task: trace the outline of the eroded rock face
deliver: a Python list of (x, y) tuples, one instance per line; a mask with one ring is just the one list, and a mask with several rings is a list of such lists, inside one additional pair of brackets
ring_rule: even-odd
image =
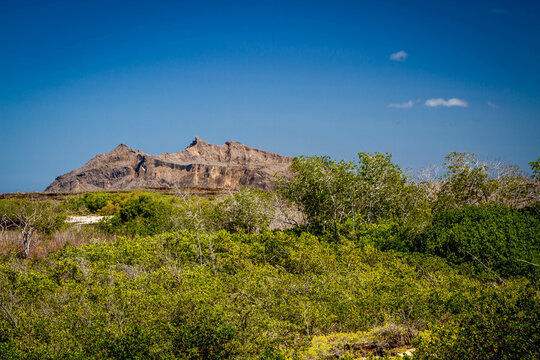
[(46, 192), (73, 192), (101, 190), (156, 188), (236, 189), (242, 186), (249, 186), (270, 191), (274, 187), (273, 175), (277, 173), (286, 176), (290, 175), (290, 166), (292, 158), (250, 147), (240, 143), (231, 141), (221, 145), (215, 145), (201, 140), (197, 137), (185, 150), (173, 154), (150, 155), (121, 144), (111, 151), (94, 157), (82, 167), (60, 176), (46, 188)]

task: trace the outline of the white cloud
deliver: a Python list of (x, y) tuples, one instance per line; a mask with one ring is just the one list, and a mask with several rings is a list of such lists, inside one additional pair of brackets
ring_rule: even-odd
[(487, 103), (491, 108), (498, 109), (500, 108), (500, 106), (492, 102), (488, 101)]
[(412, 100), (408, 100), (410, 101), (402, 103), (389, 104), (388, 107), (393, 108), (412, 108), (413, 106), (414, 105)]
[(408, 58), (408, 54), (404, 51), (402, 50), (400, 51), (399, 51), (390, 55), (390, 59), (394, 61), (403, 61)]
[(455, 106), (460, 107), (468, 107), (468, 103), (464, 100), (455, 98), (451, 98), (447, 100), (440, 98), (436, 98), (434, 99), (430, 99), (426, 100), (425, 105), (425, 106), (432, 107), (436, 107), (440, 106), (451, 107)]

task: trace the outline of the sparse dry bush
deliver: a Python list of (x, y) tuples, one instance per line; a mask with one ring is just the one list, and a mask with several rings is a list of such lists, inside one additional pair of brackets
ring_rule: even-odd
[(12, 199), (10, 200), (5, 200), (0, 203), (0, 214), (2, 218), (2, 228), (9, 230), (15, 230), (20, 236), (20, 240), (21, 256), (25, 258), (29, 257), (31, 248), (36, 237), (41, 236), (50, 235), (64, 226), (64, 220), (65, 216), (58, 211), (56, 204), (47, 201), (43, 201), (28, 199)]
[[(29, 259), (38, 259), (46, 257), (49, 253), (57, 251), (65, 247), (69, 243), (70, 245), (77, 246), (88, 243), (98, 243), (111, 242), (116, 239), (116, 235), (107, 234), (91, 227), (83, 227), (79, 228), (73, 226), (62, 230), (57, 231), (51, 235), (47, 236), (39, 234), (35, 235), (29, 249)], [(0, 232), (0, 256), (6, 256), (10, 254), (16, 254), (20, 252), (21, 231), (15, 230), (6, 231)]]

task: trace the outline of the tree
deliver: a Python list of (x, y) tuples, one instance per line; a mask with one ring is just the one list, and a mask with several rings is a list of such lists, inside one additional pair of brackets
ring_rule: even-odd
[(409, 211), (414, 202), (409, 201), (415, 196), (407, 196), (411, 192), (407, 183), (407, 179), (400, 168), (391, 162), (391, 154), (374, 153), (358, 153), (358, 163), (341, 161), (337, 162), (327, 157), (301, 157), (293, 159), (291, 167), (294, 175), (292, 179), (278, 179), (277, 184), (278, 192), (286, 198), (296, 203), (305, 215), (308, 226), (313, 230), (323, 232), (331, 228), (337, 236), (339, 225), (350, 219), (354, 231), (359, 220), (368, 223), (376, 222), (381, 218), (385, 218), (404, 215)]
[(537, 179), (535, 180), (540, 180), (540, 158), (539, 158), (535, 161), (528, 162), (532, 170), (532, 178)]
[(270, 220), (273, 216), (274, 212), (271, 196), (264, 191), (247, 187), (244, 187), (234, 193), (230, 193), (228, 197), (223, 201), (217, 204), (215, 208), (216, 227), (232, 232), (236, 232), (257, 233), (269, 227)]
[(436, 202), (436, 207), (444, 209), (462, 207), (468, 205), (476, 205), (489, 202), (516, 207), (522, 207), (539, 200), (535, 184), (520, 171), (518, 166), (510, 165), (497, 161), (480, 160), (476, 154), (467, 152), (461, 153), (453, 152), (447, 156), (444, 165), (446, 169), (445, 175), (440, 179), (441, 183)]
[(0, 214), (0, 243), (3, 243), (5, 240), (5, 234), (6, 234), (9, 227), (10, 222), (9, 219), (6, 214)]
[(310, 157), (301, 156), (293, 159), (291, 166), (294, 175), (292, 179), (281, 178), (276, 182), (278, 193), (297, 204), (305, 217), (305, 222), (312, 230), (325, 232), (330, 226), (337, 233), (337, 226), (350, 216), (354, 218), (357, 195), (353, 185), (355, 176), (352, 163), (343, 161), (337, 162), (327, 157), (320, 157), (316, 156)]
[(274, 213), (269, 226), (272, 229), (281, 229), (281, 230), (301, 225), (305, 223), (305, 218), (303, 217), (303, 213), (299, 210), (297, 205), (289, 199), (288, 199), (275, 192), (270, 193), (273, 204)]
[(20, 230), (21, 235), (22, 255), (25, 259), (29, 256), (31, 245), (36, 233), (50, 234), (55, 230), (61, 227), (63, 223), (63, 219), (57, 212), (54, 206), (49, 202), (25, 199), (13, 199), (15, 200), (5, 201), (1, 209), (2, 213), (1, 215), (3, 227)]
[[(182, 228), (186, 228), (195, 231), (199, 255), (200, 264), (203, 265), (203, 258), (200, 237), (201, 231), (208, 227), (208, 218), (205, 204), (200, 197), (194, 196), (191, 191), (177, 188), (175, 192), (176, 196), (182, 201), (180, 211), (181, 215), (178, 219)], [(211, 242), (210, 240), (209, 245), (212, 256), (212, 263), (215, 272), (214, 260), (214, 256)]]
[(446, 168), (446, 173), (442, 178), (442, 183), (437, 202), (440, 207), (447, 208), (454, 208), (466, 205), (475, 205), (483, 202), (487, 202), (494, 190), (495, 183), (489, 180), (488, 166), (479, 160), (477, 155), (472, 153), (466, 152), (461, 153), (453, 152), (447, 155), (443, 164)]
[(390, 153), (377, 153), (373, 154), (367, 153), (358, 153), (359, 160), (356, 169), (358, 176), (359, 197), (360, 201), (360, 212), (364, 214), (367, 222), (371, 223), (382, 217), (402, 216), (406, 209), (402, 206), (407, 179), (399, 166), (392, 163)]
[(509, 165), (499, 161), (487, 161), (489, 176), (493, 183), (493, 192), (490, 201), (497, 204), (520, 208), (539, 200), (537, 191), (534, 179), (529, 178), (521, 171), (517, 165)]

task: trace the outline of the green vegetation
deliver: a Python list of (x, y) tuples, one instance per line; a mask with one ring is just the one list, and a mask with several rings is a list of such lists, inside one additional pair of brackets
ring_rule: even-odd
[[(495, 316), (494, 303), (508, 313), (505, 322), (530, 332), (538, 319), (513, 313), (506, 300), (498, 297), (517, 296), (511, 306), (518, 306), (519, 301), (528, 300), (527, 314), (539, 305), (527, 280), (511, 281), (494, 289), (491, 283), (459, 274), (440, 257), (380, 251), (370, 247), (358, 248), (352, 242), (335, 246), (308, 234), (288, 235), (281, 232), (258, 234), (230, 234), (224, 231), (202, 237), (203, 266), (200, 265), (196, 238), (192, 233), (169, 233), (150, 237), (120, 238), (114, 243), (69, 247), (45, 259), (29, 263), (6, 261), (0, 270), (4, 316), (2, 322), (3, 337), (0, 348), (6, 358), (133, 358), (135, 354), (147, 358), (226, 358), (236, 355), (241, 358), (256, 358), (268, 351), (285, 356), (309, 354), (312, 337), (338, 333), (370, 332), (399, 327), (401, 332), (414, 334), (429, 324), (442, 325), (451, 322), (465, 323), (470, 317)], [(380, 338), (372, 341), (392, 341)]]
[[(172, 215), (174, 208), (170, 201), (165, 200), (158, 196), (151, 194), (135, 194), (134, 192), (133, 196), (127, 196), (113, 206), (111, 206), (112, 202), (110, 201), (103, 205), (98, 211), (105, 209), (103, 212), (113, 216), (102, 223), (102, 227), (105, 231), (129, 234), (150, 235), (166, 231), (172, 229)], [(116, 211), (109, 211), (112, 207)]]
[[(60, 236), (66, 231), (66, 215), (94, 214), (106, 216), (99, 224), (80, 229), (71, 239), (90, 233), (79, 247), (64, 242), (61, 249), (31, 261), (21, 245), (23, 257), (6, 250), (0, 264), (0, 359), (332, 359), (389, 358), (403, 354), (414, 359), (535, 359), (540, 357), (540, 270), (540, 219), (537, 181), (520, 173), (517, 169), (480, 162), (472, 153), (452, 153), (445, 160), (446, 171), (440, 178), (411, 181), (391, 160), (390, 154), (360, 154), (356, 162), (337, 162), (327, 157), (295, 158), (292, 179), (278, 179), (276, 194), (245, 188), (227, 196), (204, 199), (186, 191), (168, 196), (137, 191), (123, 194), (93, 193), (75, 196), (57, 204), (24, 200), (0, 200), (2, 239), (20, 239), (24, 232), (13, 214), (35, 208), (48, 215), (33, 223), (37, 242)], [(305, 220), (290, 220), (297, 207)]]
[(502, 276), (538, 276), (540, 268), (531, 264), (540, 264), (540, 243), (538, 239), (540, 232), (540, 218), (526, 211), (495, 205), (486, 206), (469, 206), (459, 209), (437, 213), (417, 249), (432, 254), (437, 255), (455, 264), (467, 264), (474, 265), (479, 272), (485, 268)]
[(388, 217), (406, 217), (415, 207), (415, 202), (411, 203), (410, 192), (414, 189), (406, 185), (406, 178), (399, 167), (391, 163), (391, 155), (376, 153), (375, 155), (360, 153), (358, 163), (340, 161), (336, 162), (327, 157), (305, 157), (295, 158), (291, 166), (295, 176), (292, 180), (286, 179), (281, 179), (277, 182), (278, 190), (283, 196), (298, 204), (306, 217), (308, 229), (316, 233), (332, 232), (336, 236), (340, 231), (339, 226), (348, 220), (352, 222), (353, 230), (361, 223), (373, 223)]

